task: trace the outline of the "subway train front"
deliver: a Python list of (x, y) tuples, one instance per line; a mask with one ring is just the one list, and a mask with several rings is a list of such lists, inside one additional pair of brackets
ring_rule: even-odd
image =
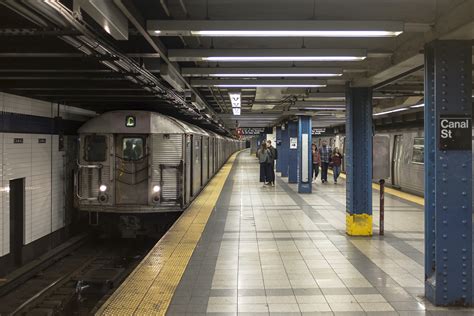
[(91, 226), (96, 226), (102, 232), (123, 237), (152, 236), (159, 236), (180, 213), (186, 208), (229, 157), (232, 153), (244, 147), (244, 143), (236, 139), (228, 138), (164, 115), (146, 111), (114, 111), (103, 114), (88, 121), (79, 129), (79, 155), (75, 177), (76, 205)]

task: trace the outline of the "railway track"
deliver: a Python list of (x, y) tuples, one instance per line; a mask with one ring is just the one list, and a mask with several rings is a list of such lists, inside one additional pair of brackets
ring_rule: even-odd
[(93, 240), (88, 242), (34, 275), (20, 284), (0, 298), (0, 315), (89, 315), (96, 307), (103, 297), (109, 295), (125, 278), (141, 260), (151, 247), (155, 244), (156, 240)]

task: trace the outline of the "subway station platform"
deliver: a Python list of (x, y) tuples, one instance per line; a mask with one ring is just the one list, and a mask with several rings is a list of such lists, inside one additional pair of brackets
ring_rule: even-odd
[[(277, 177), (276, 187), (263, 186), (258, 180), (259, 166), (256, 158), (244, 151), (231, 158), (195, 201), (129, 277), (99, 310), (99, 315), (269, 315), (470, 315), (474, 315), (474, 309), (436, 307), (424, 299), (423, 210), (422, 199), (390, 190), (386, 195), (385, 236), (378, 237), (378, 209), (374, 208), (374, 237), (351, 237), (345, 234), (345, 185), (343, 179), (334, 185), (330, 175), (328, 184), (314, 183), (312, 194), (298, 194), (296, 185), (288, 184), (286, 178)], [(374, 191), (374, 206), (378, 206), (378, 191)]]

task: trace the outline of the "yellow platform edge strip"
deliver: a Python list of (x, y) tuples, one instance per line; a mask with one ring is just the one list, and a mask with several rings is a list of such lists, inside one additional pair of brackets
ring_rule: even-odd
[(96, 313), (96, 315), (165, 315), (175, 291), (182, 277), (197, 244), (201, 237), (210, 215), (215, 206), (237, 156), (238, 152), (233, 154), (187, 209), (140, 263), (129, 276)]
[[(384, 193), (392, 195), (411, 202), (419, 205), (424, 206), (424, 198), (419, 196), (415, 195), (392, 188), (388, 187), (384, 187)], [(380, 189), (380, 185), (376, 183), (372, 183), (372, 188), (379, 191)], [(347, 175), (341, 173), (340, 176), (341, 178), (346, 179)]]

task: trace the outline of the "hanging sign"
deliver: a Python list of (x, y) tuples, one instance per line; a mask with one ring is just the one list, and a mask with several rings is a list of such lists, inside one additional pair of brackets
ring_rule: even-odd
[(472, 120), (471, 116), (453, 115), (440, 116), (439, 121), (439, 150), (471, 150), (472, 146)]

